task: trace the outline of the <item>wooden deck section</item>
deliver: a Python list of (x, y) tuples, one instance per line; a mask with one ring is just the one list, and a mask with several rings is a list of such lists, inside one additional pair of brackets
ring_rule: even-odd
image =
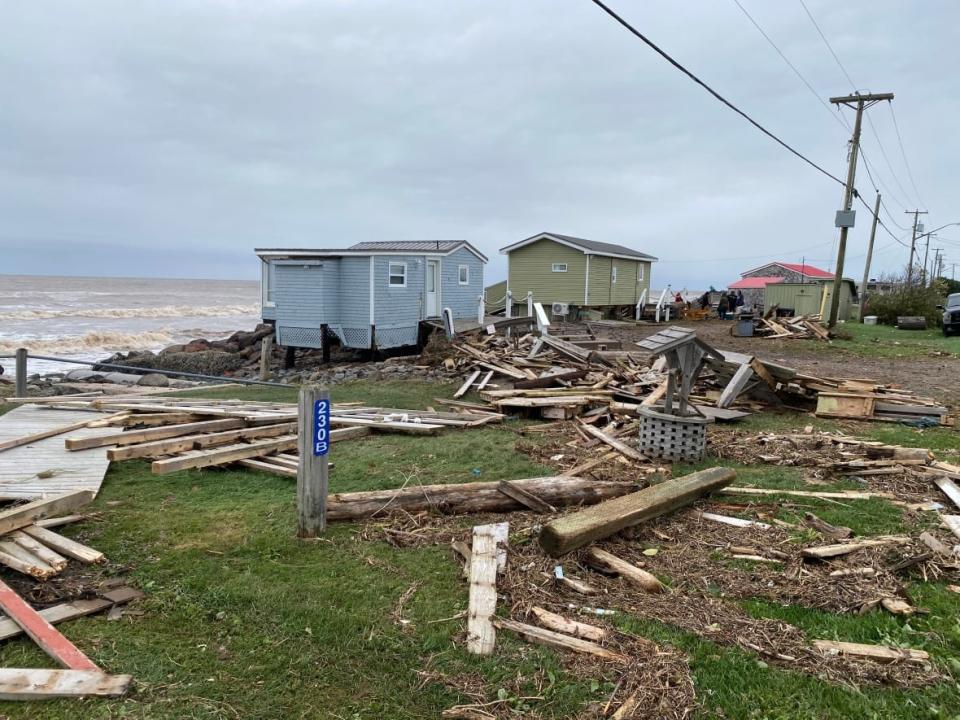
[[(109, 464), (104, 447), (72, 452), (65, 450), (65, 437), (83, 437), (115, 433), (116, 427), (75, 430), (19, 447), (0, 452), (0, 500), (33, 500), (77, 490), (88, 490), (96, 494), (99, 490)], [(95, 420), (103, 416), (97, 412), (47, 409), (34, 405), (25, 405), (0, 416), (0, 442), (33, 434), (85, 420)]]

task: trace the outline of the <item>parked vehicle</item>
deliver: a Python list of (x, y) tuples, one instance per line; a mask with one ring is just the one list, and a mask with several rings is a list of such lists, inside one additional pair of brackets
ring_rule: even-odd
[(947, 296), (945, 305), (938, 305), (937, 308), (943, 311), (943, 332), (946, 337), (956, 330), (960, 330), (960, 293), (954, 293)]

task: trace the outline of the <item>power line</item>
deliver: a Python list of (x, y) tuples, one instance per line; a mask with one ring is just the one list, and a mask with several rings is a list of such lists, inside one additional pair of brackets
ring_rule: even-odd
[(841, 185), (845, 185), (844, 181), (834, 175), (804, 155), (770, 131), (745, 112), (721, 95), (644, 35), (600, 0), (590, 0), (597, 6), (677, 69), (719, 101), (738, 114), (763, 133), (794, 155), (824, 175)]
[(811, 22), (814, 26), (838, 66), (849, 82), (851, 90), (856, 90), (856, 85), (842, 63), (823, 32), (811, 13), (804, 0), (799, 1)]
[[(852, 91), (856, 91), (857, 86), (809, 9), (804, 0), (798, 0), (822, 40), (827, 49), (848, 82)], [(868, 124), (876, 140), (877, 144), (894, 180), (904, 196), (909, 198), (909, 193), (905, 190), (890, 161), (879, 135), (871, 118), (868, 113), (867, 118)]]
[(907, 159), (899, 127), (892, 104), (890, 102), (889, 107), (892, 119), (901, 153), (908, 175), (910, 181), (917, 198), (920, 202), (920, 204), (926, 206), (921, 197), (915, 182), (910, 165)]
[(763, 37), (823, 107), (827, 110), (831, 117), (847, 130), (851, 130), (849, 123), (843, 115), (834, 112), (824, 98), (820, 96), (814, 87), (778, 46), (746, 9), (739, 0), (732, 0)]
[[(704, 258), (677, 260), (658, 260), (659, 263), (684, 264), (689, 263), (717, 262), (721, 262), (729, 260), (744, 260), (763, 259), (773, 257), (769, 252), (761, 255), (730, 257), (726, 257), (702, 259)], [(803, 252), (820, 248), (833, 243), (833, 240), (804, 248), (779, 252), (779, 256), (788, 255), (793, 255)]]
[(897, 220), (895, 216), (890, 212), (885, 203), (883, 199), (881, 199), (881, 206), (887, 215), (889, 219), (898, 229), (909, 232), (911, 229), (900, 224)]

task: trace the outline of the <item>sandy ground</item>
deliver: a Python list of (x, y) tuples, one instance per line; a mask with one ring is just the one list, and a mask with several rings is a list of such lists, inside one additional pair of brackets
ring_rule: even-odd
[[(960, 358), (949, 356), (933, 356), (906, 358), (885, 358), (857, 356), (841, 350), (845, 341), (833, 340), (836, 349), (815, 345), (810, 341), (734, 337), (730, 334), (732, 323), (715, 320), (694, 322), (679, 322), (670, 324), (694, 329), (702, 340), (719, 349), (737, 351), (793, 368), (806, 374), (838, 378), (869, 378), (888, 385), (898, 385), (921, 395), (932, 397), (952, 408), (960, 408)], [(628, 343), (647, 337), (662, 329), (663, 325), (636, 325), (625, 324), (616, 326), (594, 325), (598, 336), (620, 339), (624, 344), (624, 349), (629, 349)]]

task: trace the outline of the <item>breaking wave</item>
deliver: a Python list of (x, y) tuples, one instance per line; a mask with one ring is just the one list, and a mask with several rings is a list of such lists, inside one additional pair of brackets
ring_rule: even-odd
[(243, 315), (257, 315), (260, 310), (260, 304), (200, 307), (194, 306), (164, 306), (140, 308), (74, 308), (58, 310), (19, 310), (0, 312), (0, 320), (25, 320), (73, 317), (110, 318), (157, 318), (190, 317), (223, 317)]
[(164, 331), (149, 331), (138, 333), (128, 333), (105, 331), (93, 331), (80, 336), (70, 336), (48, 339), (26, 339), (14, 340), (0, 339), (0, 353), (13, 353), (18, 347), (26, 347), (31, 353), (44, 354), (56, 354), (61, 353), (74, 354), (88, 352), (93, 350), (113, 352), (135, 350), (157, 349), (174, 343), (176, 338)]

